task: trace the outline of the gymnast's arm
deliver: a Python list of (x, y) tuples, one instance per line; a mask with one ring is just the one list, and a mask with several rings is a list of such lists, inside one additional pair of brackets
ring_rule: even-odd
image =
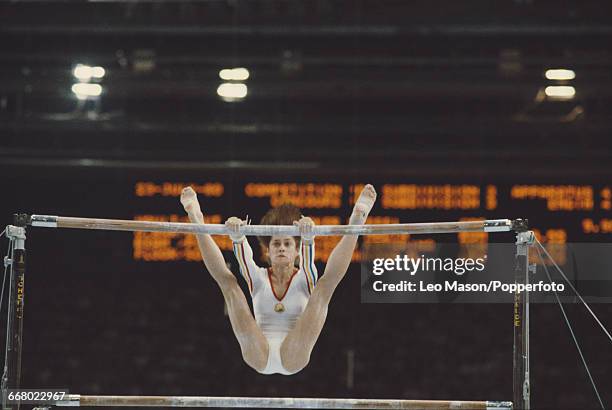
[(236, 217), (230, 217), (225, 224), (229, 231), (229, 236), (233, 243), (233, 249), (239, 268), (241, 276), (243, 277), (248, 287), (251, 295), (260, 282), (262, 276), (258, 274), (262, 269), (254, 262), (253, 252), (246, 237), (240, 231), (240, 227), (246, 224), (246, 222)]
[(314, 234), (313, 232), (315, 224), (311, 218), (302, 216), (300, 220), (294, 223), (299, 229), (301, 238), (300, 257), (300, 269), (306, 273), (307, 283), (309, 292), (312, 293), (318, 279), (318, 274), (316, 266), (314, 262), (315, 260), (315, 251)]

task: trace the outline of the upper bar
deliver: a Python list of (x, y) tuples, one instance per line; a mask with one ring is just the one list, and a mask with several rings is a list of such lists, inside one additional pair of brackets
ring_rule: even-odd
[[(468, 232), (496, 232), (512, 230), (517, 222), (506, 219), (499, 219), (497, 220), (446, 222), (418, 223), (362, 225), (322, 225), (314, 227), (314, 234), (318, 236), (335, 235), (377, 235), (400, 234), (426, 234)], [(40, 227), (90, 229), (99, 230), (134, 231), (225, 235), (230, 233), (224, 224), (204, 224), (146, 221), (83, 218), (42, 215), (32, 215), (29, 222), (31, 226)], [(294, 226), (260, 225), (245, 225), (240, 227), (241, 233), (248, 236), (266, 236), (279, 235), (300, 236), (298, 227)]]
[(222, 397), (200, 396), (106, 396), (78, 395), (70, 394), (65, 399), (55, 403), (56, 406), (103, 407), (207, 407), (232, 408), (288, 408), (311, 409), (440, 409), (448, 410), (467, 409), (491, 410), (496, 409), (512, 410), (512, 402), (482, 401), (454, 401), (430, 400), (349, 399), (317, 398), (271, 398), (249, 397)]

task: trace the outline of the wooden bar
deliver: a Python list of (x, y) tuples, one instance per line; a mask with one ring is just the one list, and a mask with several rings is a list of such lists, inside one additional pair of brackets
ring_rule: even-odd
[[(429, 234), (467, 232), (489, 232), (510, 231), (513, 226), (513, 222), (507, 219), (498, 220), (419, 223), (359, 225), (322, 225), (314, 227), (314, 234), (318, 236), (335, 235), (378, 235), (401, 234)], [(32, 215), (30, 224), (33, 226), (59, 228), (68, 228), (102, 230), (160, 232), (223, 235), (229, 234), (229, 230), (222, 224), (202, 224), (148, 221), (122, 220), (68, 217), (41, 215)], [(295, 226), (259, 225), (246, 225), (241, 227), (241, 233), (248, 236), (261, 236), (282, 235), (299, 236), (299, 229)]]
[(512, 402), (472, 401), (414, 400), (362, 399), (312, 398), (275, 398), (241, 397), (187, 396), (110, 396), (88, 395), (69, 395), (66, 399), (55, 403), (56, 406), (103, 407), (191, 407), (250, 408), (288, 408), (311, 409), (432, 409), (446, 410), (471, 409), (477, 410), (512, 409)]

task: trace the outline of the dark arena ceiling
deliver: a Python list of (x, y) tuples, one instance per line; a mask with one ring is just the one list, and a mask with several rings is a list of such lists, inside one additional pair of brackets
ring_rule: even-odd
[[(0, 8), (0, 162), (5, 165), (77, 160), (166, 162), (179, 161), (204, 167), (231, 160), (234, 167), (316, 160), (320, 170), (339, 169), (343, 164), (366, 163), (390, 172), (402, 172), (406, 163), (421, 163), (423, 173), (447, 163), (483, 164), (492, 172), (511, 172), (499, 159), (529, 166), (553, 166), (562, 172), (570, 162), (573, 172), (609, 174), (612, 153), (612, 25), (608, 0), (572, 1), (503, 0), (453, 1), (331, 1), (213, 0), (197, 2), (102, 1), (98, 2), (3, 2)], [(80, 102), (71, 91), (76, 63), (104, 67), (100, 99)], [(244, 66), (249, 72), (247, 97), (230, 103), (218, 97), (219, 69)], [(567, 101), (551, 101), (541, 96), (545, 87), (554, 84), (575, 86), (575, 97)], [(563, 68), (574, 70), (575, 80), (554, 83), (544, 77), (546, 69)]]

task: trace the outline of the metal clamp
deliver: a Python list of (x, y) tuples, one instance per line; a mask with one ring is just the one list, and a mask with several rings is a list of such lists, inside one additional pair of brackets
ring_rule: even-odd
[(518, 232), (517, 235), (516, 244), (519, 245), (532, 245), (535, 241), (535, 235), (533, 231), (526, 231), (524, 232)]
[(8, 225), (6, 229), (6, 235), (9, 240), (13, 242), (13, 249), (23, 250), (25, 246), (25, 238), (26, 240), (25, 228), (12, 225)]
[(523, 398), (525, 399), (529, 399), (530, 395), (530, 388), (529, 379), (527, 379), (524, 381), (523, 388)]
[(6, 229), (6, 237), (12, 240), (25, 240), (26, 238), (25, 232), (25, 228), (12, 225), (8, 225)]
[(535, 263), (530, 263), (532, 264), (528, 264), (528, 272), (534, 275), (537, 273), (537, 264)]

